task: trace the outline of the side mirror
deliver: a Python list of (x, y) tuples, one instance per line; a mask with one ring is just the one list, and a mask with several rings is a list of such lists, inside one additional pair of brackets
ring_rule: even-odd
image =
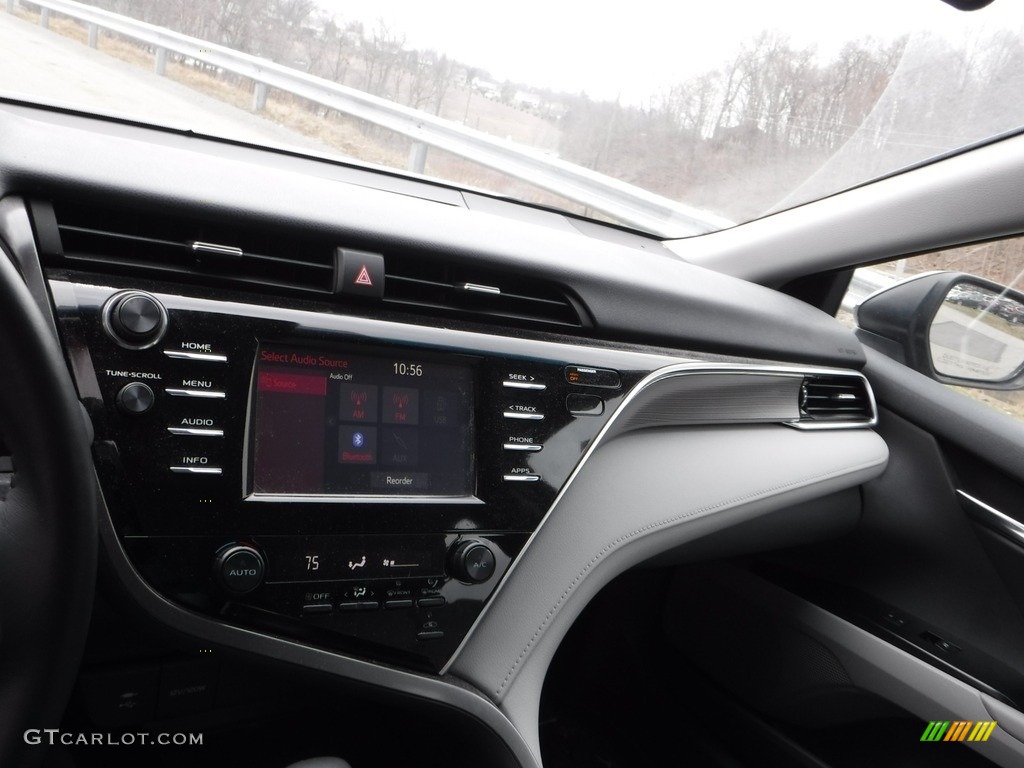
[(937, 272), (914, 277), (871, 295), (856, 308), (857, 332), (863, 343), (943, 383), (988, 389), (1011, 390), (1024, 388), (1024, 294), (980, 277), (954, 272)]

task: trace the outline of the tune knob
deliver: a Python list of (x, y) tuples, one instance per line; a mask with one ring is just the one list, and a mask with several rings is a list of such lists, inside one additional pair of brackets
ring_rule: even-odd
[(143, 349), (154, 345), (162, 338), (167, 326), (167, 314), (165, 309), (155, 297), (142, 291), (126, 291), (113, 296), (107, 303), (103, 314), (104, 326), (110, 336), (122, 346), (133, 349)]
[(152, 390), (147, 384), (140, 382), (131, 382), (123, 387), (119, 392), (116, 399), (117, 405), (122, 412), (131, 415), (140, 415), (149, 411), (155, 403), (155, 396)]
[(253, 591), (262, 583), (266, 570), (266, 562), (262, 554), (251, 544), (234, 543), (221, 548), (214, 559), (213, 568), (214, 577), (225, 591), (233, 595), (242, 595)]
[(487, 581), (492, 575), (495, 569), (495, 557), (490, 548), (481, 542), (471, 540), (459, 543), (452, 549), (449, 562), (452, 575), (460, 581), (471, 583), (481, 583)]

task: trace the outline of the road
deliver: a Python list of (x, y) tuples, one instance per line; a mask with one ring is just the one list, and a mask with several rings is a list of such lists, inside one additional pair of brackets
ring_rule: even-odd
[(265, 119), (197, 92), (166, 77), (144, 70), (6, 13), (0, 9), (0, 94), (34, 102), (41, 102), (143, 121), (268, 146), (286, 146), (318, 154), (338, 155), (337, 151), (327, 145)]

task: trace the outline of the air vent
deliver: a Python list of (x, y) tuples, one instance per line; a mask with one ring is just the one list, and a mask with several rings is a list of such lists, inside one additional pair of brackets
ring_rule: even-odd
[(331, 295), (334, 287), (334, 243), (318, 242), (294, 233), (241, 223), (215, 222), (171, 214), (56, 202), (52, 205), (34, 202), (32, 209), (45, 262), (82, 270), (170, 279), (259, 290)]
[[(44, 264), (107, 274), (138, 276), (260, 291), (301, 293), (327, 297), (336, 294), (336, 241), (240, 221), (206, 220), (193, 216), (58, 201), (52, 203), (34, 201), (31, 207)], [(567, 292), (548, 282), (484, 269), (452, 267), (440, 261), (385, 251), (385, 304), (397, 310), (445, 316), (454, 315), (478, 321), (551, 330), (579, 329), (591, 324), (583, 306)]]
[(498, 322), (520, 326), (537, 326), (549, 329), (578, 329), (589, 325), (589, 319), (581, 304), (560, 288), (541, 279), (526, 279), (479, 269), (448, 266), (438, 262), (389, 257), (387, 261), (387, 272), (384, 301), (396, 308), (410, 309), (433, 314), (454, 315), (486, 322)]
[(873, 401), (866, 380), (859, 375), (835, 375), (809, 375), (805, 377), (800, 392), (800, 425), (819, 424), (826, 426), (834, 426), (838, 423), (869, 424), (875, 420)]
[(14, 483), (14, 470), (13, 459), (10, 452), (4, 443), (2, 436), (0, 436), (0, 502), (5, 500)]

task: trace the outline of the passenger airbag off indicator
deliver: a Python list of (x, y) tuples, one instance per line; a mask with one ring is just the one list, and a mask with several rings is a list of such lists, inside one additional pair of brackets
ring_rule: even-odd
[(616, 389), (621, 386), (620, 374), (616, 370), (572, 365), (565, 368), (565, 378), (568, 383), (573, 385)]
[(335, 259), (335, 273), (336, 279), (334, 292), (338, 294), (380, 299), (384, 294), (385, 272), (384, 256), (375, 253), (337, 248)]

